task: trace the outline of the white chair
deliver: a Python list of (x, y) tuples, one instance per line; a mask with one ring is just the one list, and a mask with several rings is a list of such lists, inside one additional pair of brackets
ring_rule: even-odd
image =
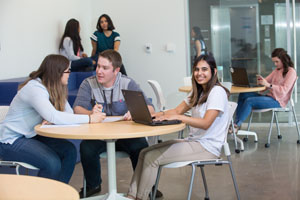
[[(268, 148), (270, 145), (270, 140), (272, 132), (272, 126), (274, 121), (274, 117), (275, 115), (276, 128), (277, 126), (278, 139), (282, 139), (282, 134), (281, 136), (278, 120), (277, 113), (280, 112), (292, 112), (293, 114), (294, 120), (295, 122), (298, 135), (297, 145), (298, 144), (300, 144), (300, 134), (299, 129), (296, 112), (295, 113), (294, 102), (292, 96), (295, 85), (297, 82), (298, 76), (293, 86), (289, 101), (288, 105), (284, 108), (278, 108), (260, 109), (254, 109), (252, 110), (248, 124), (247, 132), (248, 131), (250, 130), (250, 126), (252, 121), (253, 113), (260, 113), (265, 112), (272, 111), (272, 115), (270, 123), (269, 131), (268, 136), (268, 140), (264, 147)], [(247, 141), (247, 138), (244, 138), (244, 141)]]
[[(161, 171), (164, 168), (176, 168), (183, 167), (189, 165), (192, 167), (192, 172), (189, 189), (188, 195), (187, 199), (190, 200), (192, 191), (193, 181), (194, 181), (195, 169), (196, 166), (200, 167), (204, 186), (205, 190), (205, 200), (209, 199), (208, 190), (205, 176), (204, 171), (204, 166), (207, 165), (214, 165), (219, 166), (224, 164), (228, 164), (231, 174), (236, 194), (238, 200), (240, 199), (240, 196), (234, 172), (231, 159), (231, 155), (229, 146), (227, 142), (227, 133), (223, 144), (224, 152), (225, 156), (226, 154), (227, 160), (223, 160), (222, 158), (205, 160), (190, 161), (182, 162), (175, 162), (164, 165), (159, 166), (155, 187), (153, 194), (151, 196), (151, 200), (155, 199), (156, 191), (157, 190)], [(237, 106), (237, 103), (233, 102), (229, 102), (229, 116), (227, 124), (227, 131), (228, 129), (230, 124), (232, 124), (232, 120), (231, 120)]]
[(184, 86), (192, 86), (192, 83), (191, 76), (187, 76), (189, 77), (185, 77), (183, 78)]
[(160, 85), (157, 81), (153, 80), (149, 80), (147, 81), (152, 88), (155, 94), (156, 98), (156, 106), (159, 112), (160, 111), (164, 111), (166, 107), (166, 102)]
[[(234, 140), (235, 144), (235, 151), (236, 153), (240, 153), (240, 151), (244, 151), (244, 145), (242, 140), (235, 135), (237, 134), (234, 129), (233, 130), (233, 134), (232, 136)], [(225, 87), (225, 88), (229, 90), (229, 92), (231, 91), (232, 83), (233, 82), (221, 82), (219, 83)], [(238, 147), (238, 143), (240, 143), (240, 150)], [(233, 122), (233, 117), (232, 119), (232, 124)]]
[[(27, 163), (15, 161), (4, 161), (0, 156), (0, 166), (7, 167), (15, 167), (16, 173), (18, 175), (20, 174), (19, 169), (20, 171), (20, 167), (24, 167), (26, 170), (28, 175), (28, 169), (35, 170), (39, 170), (39, 169)], [(9, 106), (0, 106), (0, 122), (3, 121), (9, 109)]]
[[(163, 94), (162, 89), (159, 83), (155, 80), (149, 80), (147, 81), (152, 88), (155, 94), (156, 98), (156, 106), (159, 112), (167, 110), (166, 109), (166, 102)], [(183, 131), (179, 131), (178, 136), (178, 138), (183, 138)], [(155, 138), (154, 141), (162, 142), (159, 138), (159, 136), (152, 136)], [(154, 140), (153, 139), (149, 139), (152, 137), (147, 138), (150, 140)]]

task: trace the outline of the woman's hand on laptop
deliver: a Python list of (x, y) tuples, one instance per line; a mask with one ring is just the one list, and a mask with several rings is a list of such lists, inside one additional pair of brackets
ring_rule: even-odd
[(129, 121), (133, 119), (132, 118), (130, 112), (129, 111), (126, 113), (125, 114), (123, 117), (123, 118), (125, 121)]
[(163, 114), (165, 115), (155, 116), (152, 117), (156, 117), (152, 120), (156, 121), (171, 120), (179, 120), (179, 119), (181, 115), (173, 115)]

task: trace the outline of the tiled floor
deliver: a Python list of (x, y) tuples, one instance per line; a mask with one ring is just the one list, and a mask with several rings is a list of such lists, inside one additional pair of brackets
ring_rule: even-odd
[[(286, 124), (281, 124), (282, 140), (278, 140), (276, 134), (276, 128), (273, 129), (273, 134), (270, 148), (265, 149), (264, 145), (267, 139), (268, 125), (260, 124), (254, 124), (253, 126), (258, 135), (258, 143), (254, 143), (251, 137), (245, 145), (245, 151), (238, 154), (234, 153), (234, 145), (232, 140), (229, 140), (232, 154), (232, 160), (241, 196), (241, 199), (248, 200), (264, 199), (265, 200), (271, 199), (286, 200), (291, 199), (295, 200), (300, 199), (300, 168), (299, 164), (300, 154), (299, 150), (300, 146), (296, 144), (297, 139), (296, 128), (287, 126)], [(169, 169), (163, 170), (159, 188), (164, 193), (164, 199), (171, 200), (179, 200), (186, 199), (191, 171), (190, 166), (177, 169)], [(229, 170), (227, 166), (209, 166), (205, 167), (210, 195), (210, 199), (214, 199), (231, 200), (236, 198)], [(132, 171), (129, 159), (117, 159), (118, 192), (126, 193), (132, 175)], [(204, 190), (199, 168), (197, 169), (192, 197), (192, 199), (204, 199)], [(78, 190), (82, 187), (82, 171), (81, 164), (77, 164), (76, 168), (70, 183), (74, 187)], [(106, 160), (103, 160), (103, 176), (102, 193), (107, 192), (107, 177)], [(173, 134), (164, 137), (163, 139), (168, 139), (175, 138), (178, 134)]]

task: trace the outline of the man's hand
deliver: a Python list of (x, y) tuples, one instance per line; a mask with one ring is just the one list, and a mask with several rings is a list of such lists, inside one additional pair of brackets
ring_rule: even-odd
[(101, 122), (106, 118), (106, 114), (104, 113), (94, 113), (90, 115), (90, 123), (97, 123)]
[(101, 104), (97, 104), (93, 107), (92, 111), (93, 115), (95, 113), (102, 113), (103, 109), (103, 106)]

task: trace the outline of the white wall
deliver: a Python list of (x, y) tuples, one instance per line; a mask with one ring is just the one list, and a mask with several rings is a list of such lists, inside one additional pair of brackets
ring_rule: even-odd
[(0, 54), (0, 67), (1, 71), (0, 75), (0, 79), (12, 78), (26, 76), (32, 71), (37, 69), (46, 55), (53, 53), (58, 53), (58, 48), (59, 42), (64, 30), (66, 22), (71, 18), (75, 18), (80, 21), (82, 31), (81, 34), (83, 41), (83, 45), (89, 54), (91, 50), (89, 37), (90, 31), (91, 15), (89, 14), (91, 10), (90, 1), (74, 0), (25, 0), (0, 0), (0, 43), (1, 47)]
[[(167, 102), (167, 107), (173, 107), (182, 101), (186, 94), (183, 94), (178, 91), (178, 87), (183, 85), (183, 77), (186, 76), (186, 59), (185, 22), (185, 0), (128, 0), (124, 1), (114, 0), (92, 0), (93, 9), (92, 12), (92, 27), (94, 30), (99, 16), (105, 13), (109, 15), (112, 19), (116, 28), (116, 31), (120, 33), (121, 37), (121, 41), (120, 52), (122, 56), (125, 67), (129, 76), (136, 80), (149, 97), (153, 98), (155, 103), (154, 93), (146, 81), (149, 79), (157, 80), (161, 85)], [(168, 53), (165, 48), (167, 43), (175, 43), (176, 49), (174, 53)], [(151, 42), (153, 51), (150, 55), (144, 51), (144, 45)]]
[[(120, 50), (128, 75), (136, 80), (149, 97), (153, 97), (155, 102), (154, 94), (147, 82), (148, 79), (155, 79), (160, 83), (164, 92), (167, 102), (168, 107), (176, 106), (185, 96), (185, 94), (178, 92), (178, 87), (183, 84), (183, 78), (186, 74), (187, 65), (185, 26), (185, 2), (188, 0), (128, 0), (124, 1), (116, 0), (25, 0), (0, 0), (0, 43), (1, 47), (0, 54), (0, 79), (19, 77), (26, 76), (32, 71), (37, 69), (45, 56), (49, 54), (58, 52), (58, 44), (64, 30), (65, 25), (68, 19), (75, 18), (80, 21), (81, 27), (81, 35), (85, 50), (89, 55), (91, 51), (91, 46), (89, 36), (95, 29), (96, 23), (98, 18), (101, 14), (106, 13), (110, 15), (116, 27), (121, 36), (121, 43)], [(166, 52), (165, 47), (167, 43), (174, 43), (176, 47), (175, 53), (170, 53)], [(153, 50), (151, 54), (147, 54), (144, 50), (144, 46), (147, 42), (152, 44)]]

